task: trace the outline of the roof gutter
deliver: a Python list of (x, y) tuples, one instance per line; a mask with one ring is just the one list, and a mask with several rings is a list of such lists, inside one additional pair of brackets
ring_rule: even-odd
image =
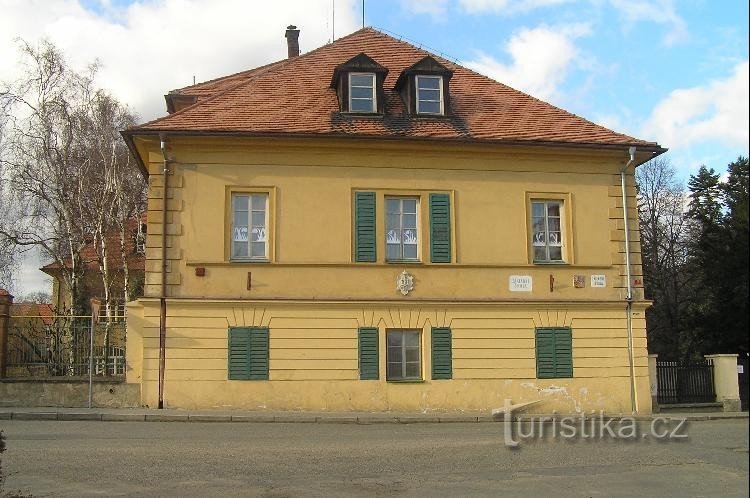
[(636, 146), (632, 146), (628, 148), (629, 159), (620, 172), (623, 213), (624, 230), (626, 283), (626, 321), (628, 348), (628, 354), (630, 386), (631, 410), (634, 414), (638, 412), (634, 364), (634, 352), (632, 322), (632, 303), (633, 299), (632, 284), (628, 214), (628, 210), (625, 177), (626, 171), (635, 161)]

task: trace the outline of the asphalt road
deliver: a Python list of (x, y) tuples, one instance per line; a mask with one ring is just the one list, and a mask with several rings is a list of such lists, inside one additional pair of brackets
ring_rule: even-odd
[(747, 419), (691, 422), (687, 429), (688, 439), (659, 442), (648, 438), (631, 441), (542, 439), (523, 441), (517, 450), (503, 445), (503, 423), (395, 424), (354, 425), (340, 424), (129, 422), (82, 422), (0, 421), (0, 427), (6, 434), (8, 450), (0, 457), (7, 477), (3, 491), (58, 496), (357, 496), (382, 495), (427, 496), (748, 496), (748, 423)]

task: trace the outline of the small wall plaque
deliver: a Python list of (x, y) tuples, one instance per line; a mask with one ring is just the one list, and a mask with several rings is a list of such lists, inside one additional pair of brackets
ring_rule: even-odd
[(512, 292), (532, 292), (532, 276), (512, 275), (509, 278), (509, 290)]
[(591, 287), (594, 288), (602, 288), (606, 287), (606, 275), (591, 275)]
[(577, 288), (584, 288), (585, 286), (585, 280), (584, 275), (574, 275), (573, 277), (574, 287)]

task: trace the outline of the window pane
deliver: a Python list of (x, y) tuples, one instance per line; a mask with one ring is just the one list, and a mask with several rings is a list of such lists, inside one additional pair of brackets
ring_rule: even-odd
[(267, 238), (266, 235), (267, 233), (265, 227), (255, 227), (251, 229), (251, 240), (254, 242), (266, 242)]
[(415, 332), (405, 332), (404, 335), (404, 342), (407, 347), (419, 347), (419, 333)]
[(243, 242), (234, 242), (232, 245), (232, 257), (237, 258), (248, 257), (248, 248), (247, 243)]
[(396, 229), (400, 228), (400, 218), (398, 215), (388, 214), (386, 220), (386, 228), (389, 229)]
[(248, 224), (248, 212), (246, 211), (235, 211), (234, 213), (234, 217), (233, 224), (236, 226), (247, 226)]
[(439, 89), (440, 79), (439, 77), (417, 77), (418, 85), (419, 89), (426, 88), (435, 89)]
[(550, 217), (548, 220), (548, 230), (556, 232), (560, 232), (560, 218), (556, 218)]
[(350, 74), (350, 82), (352, 86), (368, 86), (372, 87), (374, 80), (374, 74)]
[(420, 378), (420, 365), (417, 361), (417, 363), (407, 363), (406, 366), (406, 378)]
[(396, 244), (387, 244), (386, 249), (386, 260), (398, 260), (402, 258), (400, 250), (401, 246)]
[(561, 236), (561, 232), (549, 232), (548, 235), (548, 240), (549, 238), (548, 244), (551, 246), (560, 246), (562, 242)]
[(419, 112), (422, 113), (440, 114), (440, 104), (437, 102), (430, 102), (420, 101), (419, 106)]
[(436, 90), (420, 89), (419, 94), (419, 99), (423, 104), (425, 100), (426, 101), (433, 101), (440, 102), (440, 91)]
[(543, 261), (547, 260), (546, 251), (546, 247), (544, 246), (535, 246), (534, 249), (534, 260), (537, 261)]
[(416, 214), (416, 207), (417, 203), (416, 199), (403, 199), (402, 204), (403, 202), (403, 212), (405, 213)]
[(372, 100), (365, 100), (367, 99), (359, 100), (354, 100), (354, 98), (351, 102), (351, 111), (356, 112), (373, 112), (373, 105)]
[(404, 256), (403, 254), (404, 259), (417, 259), (417, 245), (413, 244), (415, 245), (405, 245), (403, 246)]
[[(265, 226), (266, 217), (264, 211), (253, 211), (252, 214), (252, 225), (255, 226)], [(245, 220), (247, 220), (247, 216), (245, 214)]]
[(532, 216), (535, 217), (544, 217), (545, 213), (544, 208), (544, 203), (534, 202), (532, 204)]
[(403, 228), (406, 229), (410, 228), (412, 229), (416, 229), (417, 225), (416, 220), (416, 214), (405, 214), (403, 217)]
[(533, 245), (536, 246), (544, 246), (546, 242), (545, 232), (541, 231), (537, 232), (534, 232), (533, 237)]
[(399, 363), (403, 361), (402, 354), (402, 349), (399, 345), (398, 347), (388, 347), (388, 362)]
[(263, 194), (257, 194), (251, 196), (252, 202), (251, 206), (253, 210), (258, 210), (265, 211), (266, 205), (267, 195)]
[(402, 239), (404, 244), (412, 245), (416, 245), (417, 243), (417, 233), (415, 229), (410, 229), (412, 230), (404, 230), (403, 233), (403, 237)]
[(387, 335), (387, 343), (388, 347), (401, 346), (402, 334), (399, 332), (389, 332)]
[(233, 232), (233, 241), (238, 242), (248, 242), (248, 227), (234, 227)]
[(400, 199), (386, 198), (386, 209), (388, 214), (400, 214), (401, 211), (400, 206)]
[(560, 215), (560, 205), (557, 203), (549, 203), (548, 206), (548, 215), (550, 216), (554, 216), (559, 217)]
[(233, 195), (233, 211), (241, 210), (248, 211), (248, 195)]
[(351, 97), (355, 99), (367, 99), (371, 100), (373, 96), (372, 89), (373, 88), (353, 87), (351, 89)]
[(406, 356), (405, 360), (408, 362), (419, 362), (420, 357), (418, 348), (407, 348), (406, 351)]
[(388, 363), (387, 370), (387, 379), (398, 379), (402, 378), (401, 371), (402, 366), (401, 363)]
[(549, 248), (550, 258), (551, 261), (561, 261), (562, 259), (562, 248), (558, 246), (556, 247), (551, 247)]
[(392, 229), (387, 231), (386, 238), (387, 244), (399, 244), (401, 241), (400, 230), (398, 229)]
[(266, 245), (265, 242), (252, 242), (252, 256), (255, 257), (265, 257), (266, 253), (265, 252)]

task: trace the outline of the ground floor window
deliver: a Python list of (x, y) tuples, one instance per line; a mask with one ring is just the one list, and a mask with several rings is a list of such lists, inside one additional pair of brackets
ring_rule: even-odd
[(573, 378), (572, 352), (572, 332), (570, 328), (536, 328), (536, 348), (537, 378)]
[(393, 381), (406, 380), (422, 380), (421, 361), (421, 334), (419, 330), (389, 330), (387, 334), (387, 380)]

